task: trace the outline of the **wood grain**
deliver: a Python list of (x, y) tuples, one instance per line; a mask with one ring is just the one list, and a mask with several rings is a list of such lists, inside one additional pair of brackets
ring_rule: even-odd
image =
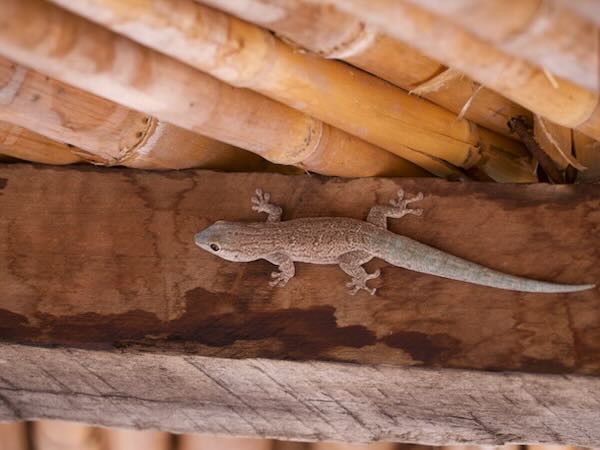
[(251, 210), (250, 197), (257, 186), (273, 193), (273, 199), (284, 207), (284, 218), (323, 216), (365, 217), (371, 205), (391, 200), (401, 185), (411, 195), (423, 191), (424, 216), (390, 220), (390, 229), (459, 256), (517, 275), (565, 283), (599, 283), (600, 186), (594, 185), (492, 185), (485, 183), (454, 183), (431, 179), (342, 179), (258, 173), (228, 174), (195, 170), (172, 173), (153, 173), (122, 169), (64, 168), (0, 165), (0, 234), (6, 237), (0, 241), (0, 340), (93, 348), (132, 348), (220, 357), (313, 360), (531, 372), (600, 375), (600, 297), (597, 289), (573, 294), (527, 294), (482, 287), (411, 272), (375, 260), (368, 264), (369, 272), (380, 267), (383, 275), (371, 285), (379, 288), (376, 296), (346, 294), (347, 277), (338, 267), (297, 264), (297, 274), (284, 289), (272, 289), (267, 285), (274, 266), (267, 262), (233, 263), (214, 257), (193, 245), (193, 235), (216, 220), (259, 221), (265, 218)]
[(442, 369), (438, 370), (349, 364), (210, 358), (190, 354), (162, 355), (124, 351), (103, 351), (51, 348), (0, 344), (2, 375), (0, 382), (0, 420), (37, 417), (58, 417), (108, 426), (125, 426), (135, 428), (159, 428), (175, 432), (197, 432), (236, 436), (257, 436), (301, 440), (329, 440), (363, 442), (380, 440), (434, 444), (464, 443), (499, 444), (509, 442), (564, 443), (592, 447), (600, 445), (600, 431), (597, 426), (600, 403), (600, 380), (592, 377), (498, 373)]

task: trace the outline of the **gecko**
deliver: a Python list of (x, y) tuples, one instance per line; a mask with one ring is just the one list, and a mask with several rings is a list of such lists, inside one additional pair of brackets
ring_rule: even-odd
[(368, 287), (367, 282), (380, 276), (380, 270), (369, 273), (361, 266), (374, 258), (379, 258), (394, 266), (422, 273), (489, 287), (523, 292), (554, 293), (574, 292), (595, 288), (594, 284), (558, 284), (520, 277), (500, 272), (442, 251), (402, 235), (396, 234), (387, 229), (387, 218), (401, 218), (409, 214), (419, 216), (423, 213), (422, 209), (408, 206), (424, 198), (421, 192), (411, 198), (406, 198), (402, 188), (397, 193), (397, 198), (389, 201), (389, 205), (375, 205), (370, 209), (366, 221), (341, 217), (311, 217), (282, 221), (283, 208), (270, 202), (271, 195), (257, 188), (251, 200), (253, 210), (267, 214), (266, 222), (236, 222), (218, 221), (195, 235), (195, 244), (205, 251), (229, 261), (238, 262), (247, 262), (264, 259), (278, 266), (278, 271), (272, 272), (270, 286), (283, 287), (295, 274), (295, 262), (338, 265), (352, 280), (346, 284), (351, 296), (363, 289), (372, 295), (376, 294), (376, 288)]

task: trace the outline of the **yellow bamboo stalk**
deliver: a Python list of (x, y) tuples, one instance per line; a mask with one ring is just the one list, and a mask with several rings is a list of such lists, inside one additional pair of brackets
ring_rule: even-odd
[(13, 422), (9, 423), (0, 423), (0, 450), (28, 450), (28, 444), (26, 427), (24, 422)]
[(586, 167), (586, 171), (582, 171), (577, 174), (577, 182), (586, 183), (600, 183), (600, 142), (593, 139), (581, 133), (574, 131), (573, 134), (573, 143), (574, 151), (578, 161)]
[(171, 435), (166, 432), (150, 430), (133, 430), (113, 428), (101, 429), (102, 450), (171, 450)]
[(182, 434), (179, 438), (176, 450), (220, 450), (224, 449), (233, 450), (271, 450), (274, 442), (268, 439), (220, 437), (198, 434)]
[(235, 86), (249, 88), (310, 114), (347, 132), (413, 161), (414, 152), (406, 152), (406, 147), (449, 162), (454, 165), (466, 168), (474, 166), (480, 159), (479, 145), (495, 146), (510, 151), (516, 144), (507, 144), (504, 136), (480, 133), (475, 125), (467, 121), (457, 120), (454, 114), (434, 104), (415, 97), (377, 78), (343, 64), (295, 51), (292, 47), (276, 39), (265, 30), (189, 0), (157, 0), (150, 2), (99, 0), (84, 0), (77, 2), (52, 0), (56, 3), (150, 47), (170, 55)]
[(542, 70), (527, 62), (510, 56), (478, 39), (471, 34), (446, 20), (431, 14), (402, 0), (372, 0), (368, 2), (357, 0), (308, 0), (312, 2), (334, 4), (341, 9), (365, 20), (421, 51), (427, 55), (463, 72), (475, 80), (542, 116), (558, 124), (578, 130), (596, 139), (600, 139), (600, 116), (599, 95), (560, 78), (556, 88)]
[[(295, 44), (328, 58), (341, 59), (413, 93), (428, 99), (458, 115), (473, 96), (473, 100), (464, 114), (464, 118), (502, 134), (512, 135), (506, 124), (509, 117), (530, 115), (527, 110), (487, 88), (479, 89), (477, 83), (465, 76), (439, 77), (448, 72), (446, 67), (387, 35), (378, 32), (351, 15), (323, 5), (315, 5), (296, 0), (246, 0), (242, 1), (198, 0), (203, 3), (269, 29)], [(434, 79), (438, 81), (432, 89), (415, 90)]]
[(76, 148), (70, 147), (66, 144), (54, 141), (31, 131), (4, 121), (0, 121), (0, 154), (23, 160), (47, 164), (64, 165), (83, 161), (77, 154), (72, 151)]
[(462, 0), (441, 1), (437, 0), (410, 0), (411, 2), (428, 10), (435, 14), (440, 14), (502, 50), (515, 56), (523, 58), (555, 74), (594, 92), (600, 92), (600, 30), (597, 25), (555, 2), (547, 0)]
[[(251, 151), (279, 164), (298, 165), (322, 174), (345, 176), (400, 175), (419, 176), (425, 173), (415, 166), (359, 139), (330, 130), (328, 125), (251, 91), (231, 87), (180, 62), (144, 47), (41, 0), (0, 0), (0, 53), (12, 60), (75, 86), (178, 126)], [(347, 151), (339, 164), (329, 163), (336, 170), (328, 172), (310, 164), (318, 156), (332, 151), (328, 146), (336, 146), (345, 143)], [(331, 139), (321, 140), (322, 135), (328, 135)]]
[(101, 450), (100, 433), (98, 429), (87, 425), (71, 422), (63, 421), (39, 420), (34, 423), (32, 439), (36, 450)]
[[(123, 165), (129, 167), (149, 169), (179, 169), (197, 167), (212, 169), (241, 170), (264, 170), (269, 164), (258, 156), (226, 144), (157, 120), (148, 115), (122, 106), (20, 66), (0, 56), (0, 120), (27, 128), (55, 141), (71, 145), (71, 153), (97, 165)], [(35, 157), (37, 162), (51, 163), (58, 155), (55, 150), (52, 155)], [(42, 150), (41, 146), (37, 146), (35, 150)]]

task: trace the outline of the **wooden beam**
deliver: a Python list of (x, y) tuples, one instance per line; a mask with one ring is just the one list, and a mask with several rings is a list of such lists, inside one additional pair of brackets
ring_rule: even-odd
[(390, 222), (390, 228), (457, 255), (518, 275), (574, 284), (599, 281), (598, 229), (599, 185), (494, 185), (486, 183), (452, 183), (434, 179), (332, 179), (274, 174), (227, 174), (196, 170), (171, 173), (140, 172), (128, 169), (54, 168), (15, 164), (0, 166), (0, 284), (0, 419), (43, 417), (85, 421), (96, 424), (245, 436), (360, 441), (385, 440), (445, 444), (452, 442), (550, 442), (592, 446), (600, 444), (596, 423), (600, 396), (600, 297), (597, 290), (565, 295), (525, 294), (480, 287), (409, 272), (374, 260), (368, 269), (382, 268), (377, 296), (346, 294), (346, 276), (336, 267), (298, 264), (297, 276), (282, 290), (267, 285), (272, 266), (264, 261), (243, 264), (224, 261), (194, 247), (193, 234), (218, 219), (248, 221), (265, 219), (250, 209), (250, 197), (256, 187), (266, 189), (285, 209), (284, 218), (331, 215), (364, 218), (370, 206), (390, 200), (401, 185), (410, 195), (422, 190), (424, 215)]
[(599, 446), (600, 438), (597, 422), (600, 405), (600, 379), (588, 377), (423, 369), (314, 362), (308, 363), (254, 359), (235, 360), (184, 354), (154, 354), (115, 350), (109, 351), (53, 348), (0, 344), (0, 357), (3, 363), (0, 384), (0, 419), (56, 417), (102, 425), (138, 428), (158, 428), (175, 432), (197, 432), (235, 436), (256, 436), (301, 440), (331, 440), (361, 442), (384, 440), (433, 444), (474, 443), (499, 445), (508, 442), (565, 443), (587, 447)]

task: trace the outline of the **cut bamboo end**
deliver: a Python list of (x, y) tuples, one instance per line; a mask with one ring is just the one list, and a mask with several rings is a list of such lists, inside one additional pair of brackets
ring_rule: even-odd
[[(445, 2), (433, 0), (410, 0), (435, 14), (440, 14), (498, 48), (516, 57), (526, 59), (537, 66), (593, 92), (600, 92), (600, 31), (597, 25), (556, 2), (550, 1), (524, 0), (507, 4), (505, 0), (491, 0), (484, 2), (477, 0), (464, 0)], [(508, 7), (511, 13), (505, 13)]]
[(451, 67), (461, 71), (483, 85), (503, 94), (510, 99), (530, 110), (552, 121), (564, 126), (578, 129), (596, 139), (600, 139), (600, 113), (597, 108), (599, 94), (591, 92), (563, 79), (558, 79), (558, 88), (554, 87), (542, 70), (527, 62), (510, 56), (483, 42), (454, 24), (431, 14), (405, 1), (397, 0), (374, 0), (367, 3), (356, 0), (310, 0), (311, 2), (332, 3), (341, 9), (366, 20), (374, 26), (378, 26), (395, 37)]
[(54, 141), (36, 133), (15, 125), (0, 120), (0, 154), (23, 160), (47, 164), (66, 165), (83, 161), (78, 155), (72, 151), (76, 149), (65, 144)]
[[(79, 88), (156, 117), (161, 120), (226, 143), (249, 150), (279, 164), (298, 164), (311, 154), (317, 147), (320, 122), (289, 107), (247, 90), (232, 87), (175, 60), (137, 44), (41, 0), (2, 0), (5, 13), (0, 18), (0, 53), (12, 60)], [(53, 48), (59, 44), (64, 51), (56, 52)], [(345, 176), (341, 170), (333, 174)]]
[[(376, 31), (350, 15), (325, 5), (314, 5), (295, 0), (255, 0), (247, 2), (224, 2), (217, 0), (198, 0), (203, 3), (272, 30), (287, 40), (327, 58), (342, 59), (349, 63), (416, 94), (415, 89), (446, 72), (447, 68), (395, 39)], [(474, 98), (464, 117), (482, 126), (506, 135), (511, 135), (506, 123), (509, 117), (530, 115), (528, 111), (502, 96), (484, 88)], [(457, 114), (472, 97), (476, 83), (463, 75), (438, 83), (435, 90), (417, 94)], [(256, 14), (257, 9), (264, 13)]]
[(541, 148), (553, 161), (557, 167), (564, 171), (570, 165), (579, 171), (586, 170), (585, 166), (578, 162), (572, 154), (572, 130), (553, 123), (541, 117), (536, 115), (533, 123), (534, 137)]
[(342, 64), (299, 52), (277, 40), (264, 30), (188, 0), (169, 1), (161, 0), (150, 3), (129, 3), (125, 5), (103, 0), (87, 0), (75, 3), (61, 0), (53, 1), (148, 46), (170, 55), (235, 86), (250, 88), (313, 116), (376, 145), (410, 160), (412, 154), (402, 149), (409, 148), (449, 162), (456, 166), (468, 168), (476, 164), (479, 159), (479, 132), (470, 122), (457, 120), (454, 114), (427, 101), (410, 96), (406, 92), (365, 73)]

